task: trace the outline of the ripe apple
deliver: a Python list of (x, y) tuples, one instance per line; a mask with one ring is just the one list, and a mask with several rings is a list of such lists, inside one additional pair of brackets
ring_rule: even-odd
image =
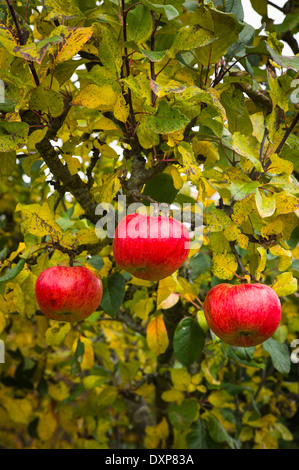
[(245, 347), (254, 346), (264, 342), (274, 334), (279, 325), (281, 317), (281, 306), (279, 298), (273, 289), (266, 285), (260, 284), (245, 284), (233, 285), (224, 283), (214, 286), (208, 293), (204, 302), (204, 312), (208, 325), (215, 335), (230, 345)]
[(99, 305), (102, 297), (103, 290), (102, 281), (95, 273), (83, 266), (54, 266), (46, 269), (38, 276), (35, 287), (35, 291), (37, 302), (41, 310), (48, 318), (59, 321), (68, 322), (78, 322), (83, 320), (92, 314)]
[(134, 276), (141, 279), (155, 281), (165, 278), (172, 274), (183, 264), (187, 257), (190, 249), (190, 239), (188, 231), (185, 226), (175, 219), (161, 216), (156, 217), (136, 213), (128, 215), (121, 220), (116, 229), (113, 241), (113, 252), (115, 260), (119, 267), (130, 273)]

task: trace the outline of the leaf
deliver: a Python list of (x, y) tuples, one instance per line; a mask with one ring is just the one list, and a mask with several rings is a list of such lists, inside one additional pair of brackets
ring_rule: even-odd
[(199, 358), (201, 354), (204, 347), (205, 341), (205, 333), (203, 332), (196, 319), (190, 318), (184, 318), (178, 325), (175, 331), (173, 343), (174, 353), (178, 360), (186, 367), (190, 366), (193, 362)]
[[(172, 177), (168, 174), (163, 172), (159, 174), (154, 178), (147, 182), (142, 193), (143, 194), (151, 197), (158, 202), (171, 204), (174, 200), (178, 192), (178, 191), (174, 186)], [(147, 205), (148, 203), (145, 199), (143, 204)]]
[(35, 204), (23, 205), (19, 202), (16, 208), (16, 212), (21, 211), (26, 218), (25, 222), (22, 223), (22, 228), (25, 233), (29, 233), (38, 237), (42, 237), (48, 235), (57, 236), (59, 239), (62, 235), (62, 231), (58, 224), (55, 221), (52, 214), (47, 202), (44, 202), (42, 206)]
[(221, 279), (225, 280), (229, 280), (233, 279), (234, 275), (238, 268), (238, 264), (236, 260), (234, 255), (229, 253), (213, 253), (212, 262), (211, 268), (214, 275)]
[(125, 294), (125, 280), (123, 276), (119, 273), (115, 273), (110, 276), (102, 278), (103, 286), (103, 296), (100, 304), (104, 311), (104, 312), (113, 317), (118, 313), (121, 305), (123, 301)]
[(262, 218), (269, 217), (270, 217), (275, 213), (276, 207), (276, 203), (275, 194), (272, 194), (268, 196), (264, 197), (262, 196), (260, 191), (257, 188), (255, 194), (255, 199), (257, 207), (259, 213)]
[(54, 36), (55, 37), (46, 38), (42, 40), (35, 43), (28, 43), (22, 46), (15, 46), (14, 50), (13, 52), (17, 55), (21, 56), (27, 61), (35, 62), (41, 66), (43, 59), (51, 46), (62, 42), (62, 37)]
[(179, 431), (183, 431), (189, 428), (192, 423), (196, 418), (198, 410), (197, 403), (194, 398), (185, 399), (180, 405), (171, 404), (169, 408), (169, 419), (174, 428)]
[(147, 326), (146, 337), (147, 342), (148, 346), (152, 352), (158, 356), (159, 355), (165, 352), (168, 346), (169, 342), (168, 336), (164, 321), (162, 315), (158, 315), (152, 319)]
[(170, 108), (165, 101), (161, 101), (159, 105), (157, 113), (153, 115), (146, 118), (146, 127), (155, 133), (160, 134), (166, 134), (178, 131), (179, 130), (186, 126), (189, 121), (187, 117), (178, 110), (174, 108)]
[(100, 271), (104, 265), (104, 263), (103, 258), (99, 255), (93, 255), (91, 258), (87, 259), (87, 263), (91, 265), (92, 267), (98, 271)]
[(28, 124), (24, 122), (16, 122), (0, 121), (0, 152), (9, 152), (18, 149), (26, 144), (29, 128)]
[(281, 343), (271, 338), (263, 343), (263, 348), (270, 354), (271, 358), (274, 368), (283, 374), (289, 374), (291, 366), (290, 355), (287, 346), (283, 343)]
[(238, 182), (239, 181), (232, 181), (230, 187), (231, 193), (234, 199), (238, 201), (243, 199), (249, 195), (256, 192), (256, 189), (260, 186), (260, 182), (252, 182), (246, 183), (242, 181)]
[(150, 10), (143, 5), (137, 5), (135, 8), (130, 10), (127, 15), (127, 41), (134, 41), (137, 43), (145, 43), (150, 36), (151, 35), (153, 26), (151, 13)]
[[(124, 96), (121, 94), (119, 94), (115, 103), (113, 112), (116, 119), (124, 123), (126, 123), (130, 113), (128, 105), (126, 103)], [(116, 153), (116, 158), (118, 158), (118, 156)]]
[(76, 375), (74, 374), (80, 373), (81, 369), (81, 366), (83, 359), (85, 348), (85, 346), (83, 342), (81, 342), (80, 338), (74, 343), (75, 345), (75, 349), (74, 354), (72, 358), (71, 365), (71, 374)]
[(3, 176), (9, 176), (13, 173), (16, 168), (16, 153), (15, 151), (12, 151), (8, 152), (1, 152), (0, 155), (0, 175)]
[(234, 132), (232, 140), (231, 145), (234, 150), (240, 155), (244, 156), (246, 158), (251, 161), (251, 162), (258, 171), (262, 171), (262, 166), (260, 161), (259, 160), (259, 154), (258, 150), (248, 144), (247, 137), (239, 132)]
[(46, 342), (49, 346), (53, 347), (57, 347), (61, 345), (62, 344), (71, 328), (71, 327), (70, 323), (55, 322), (58, 323), (47, 329), (46, 334)]
[(186, 441), (188, 446), (188, 449), (200, 449), (204, 448), (204, 441), (205, 431), (200, 418), (198, 418), (191, 426), (190, 431), (187, 435), (186, 437)]
[(48, 441), (53, 438), (54, 435), (58, 425), (57, 420), (53, 413), (50, 411), (46, 411), (48, 412), (42, 413), (39, 417), (39, 419), (37, 427), (37, 432), (40, 439), (44, 442), (44, 441)]
[(210, 435), (214, 441), (219, 443), (226, 442), (231, 449), (235, 449), (239, 448), (239, 446), (238, 441), (237, 441), (230, 436), (224, 427), (217, 418), (213, 416), (212, 413), (208, 412), (207, 414), (208, 424), (208, 431)]
[(81, 90), (75, 99), (75, 104), (83, 106), (89, 109), (99, 109), (103, 112), (109, 111), (113, 111), (116, 104), (118, 96), (111, 85), (104, 85), (100, 87), (94, 84), (90, 84)]
[(152, 62), (161, 62), (164, 58), (166, 55), (167, 51), (154, 51), (141, 49), (141, 53)]
[(16, 265), (6, 273), (2, 276), (0, 278), (0, 283), (5, 282), (6, 282), (13, 279), (23, 270), (25, 263), (25, 259), (20, 259)]
[(93, 34), (93, 27), (69, 27), (62, 25), (54, 29), (51, 34), (49, 38), (59, 36), (62, 40), (58, 45), (51, 47), (51, 52), (53, 61), (55, 64), (63, 62), (73, 58), (82, 48), (86, 42), (90, 39)]
[(101, 61), (104, 67), (111, 72), (115, 73), (119, 76), (122, 65), (122, 50), (120, 47), (118, 39), (115, 34), (114, 31), (110, 25), (101, 24), (100, 31), (101, 36), (101, 41), (100, 46), (98, 50), (98, 54)]
[(276, 278), (276, 282), (271, 286), (278, 296), (281, 297), (290, 295), (296, 292), (297, 290), (297, 279), (293, 277), (292, 273), (290, 272), (286, 272), (281, 274)]
[(227, 227), (231, 225), (231, 220), (222, 210), (218, 209), (212, 209), (205, 215), (206, 223), (206, 224), (211, 232), (218, 232), (223, 230)]
[(168, 52), (168, 55), (173, 58), (175, 57), (178, 52), (191, 50), (208, 45), (215, 41), (216, 39), (215, 35), (210, 31), (197, 25), (192, 26), (188, 25), (183, 27), (178, 30), (175, 36), (171, 47)]
[(170, 4), (162, 5), (157, 4), (153, 3), (148, 0), (143, 0), (143, 4), (149, 8), (151, 10), (156, 11), (154, 12), (165, 14), (167, 18), (169, 21), (177, 17), (179, 14), (175, 7)]
[(63, 111), (64, 107), (64, 103), (61, 95), (57, 92), (46, 88), (41, 85), (33, 90), (29, 104), (31, 109), (34, 109), (41, 112), (50, 113), (53, 117), (57, 117), (61, 115)]
[(272, 58), (276, 63), (282, 67), (290, 69), (295, 69), (293, 70), (299, 71), (299, 57), (295, 56), (284, 56), (277, 53), (274, 49), (270, 47), (268, 43), (266, 41), (266, 46)]
[(201, 177), (201, 169), (200, 169), (195, 157), (191, 144), (186, 142), (181, 142), (178, 147), (178, 150), (182, 156), (183, 163), (184, 169), (188, 177), (193, 184), (198, 185), (199, 182)]

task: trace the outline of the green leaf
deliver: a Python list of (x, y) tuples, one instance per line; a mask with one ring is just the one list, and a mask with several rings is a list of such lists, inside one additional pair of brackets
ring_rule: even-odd
[(271, 358), (274, 368), (283, 374), (289, 374), (291, 366), (290, 355), (287, 346), (283, 343), (281, 343), (271, 338), (263, 343), (263, 348), (270, 354)]
[(232, 148), (240, 155), (244, 156), (246, 158), (251, 161), (251, 162), (258, 171), (262, 171), (262, 166), (260, 161), (259, 160), (259, 154), (258, 150), (251, 146), (248, 142), (246, 136), (240, 133), (241, 132), (236, 132), (233, 134), (233, 138), (231, 144)]
[(25, 263), (25, 259), (20, 259), (14, 268), (13, 268), (7, 272), (7, 273), (0, 277), (0, 284), (4, 282), (6, 282), (13, 279), (23, 270)]
[(125, 280), (123, 276), (119, 273), (115, 273), (110, 276), (102, 279), (103, 285), (103, 296), (100, 304), (104, 311), (109, 315), (113, 317), (117, 314), (123, 301), (125, 294)]
[(145, 124), (147, 128), (155, 133), (160, 134), (166, 134), (175, 132), (180, 130), (186, 126), (189, 120), (186, 116), (176, 109), (169, 107), (165, 101), (161, 101), (156, 114), (151, 116), (147, 117)]
[(152, 62), (159, 62), (163, 60), (167, 52), (166, 50), (164, 51), (155, 51), (145, 50), (141, 49), (141, 53)]
[(127, 41), (134, 41), (137, 43), (145, 43), (150, 36), (152, 32), (153, 26), (153, 22), (150, 10), (143, 5), (137, 5), (134, 9), (130, 10), (127, 16)]
[(27, 138), (29, 129), (29, 125), (24, 122), (14, 122), (2, 121), (0, 124), (0, 152), (10, 152), (11, 150), (15, 150), (25, 145)]
[(174, 353), (178, 360), (186, 367), (190, 366), (193, 362), (199, 358), (201, 354), (204, 347), (205, 341), (205, 334), (199, 325), (196, 319), (190, 318), (184, 318), (178, 325), (175, 331), (173, 343)]
[(179, 405), (171, 404), (169, 408), (169, 418), (172, 425), (179, 431), (187, 430), (196, 417), (198, 408), (197, 403), (195, 399), (186, 399)]
[(216, 39), (213, 33), (204, 28), (202, 28), (198, 25), (190, 26), (189, 25), (179, 29), (174, 38), (173, 43), (167, 54), (171, 57), (175, 57), (178, 52), (192, 50), (196, 48), (202, 47), (212, 43)]
[(205, 431), (202, 422), (203, 421), (199, 418), (193, 423), (192, 424), (190, 432), (188, 433), (186, 437), (186, 441), (188, 446), (188, 449), (200, 449), (205, 448), (204, 445), (204, 441)]
[(64, 103), (62, 97), (58, 92), (45, 88), (41, 85), (34, 89), (32, 94), (31, 99), (29, 104), (31, 109), (42, 112), (49, 113), (54, 117), (58, 117), (63, 111), (64, 107)]
[[(174, 186), (172, 177), (166, 173), (161, 173), (152, 179), (147, 182), (144, 189), (142, 194), (152, 197), (154, 200), (158, 202), (171, 204), (174, 200), (178, 192), (178, 191)], [(145, 205), (149, 205), (148, 201), (144, 200), (143, 202)]]
[(80, 338), (78, 338), (77, 346), (74, 354), (72, 358), (71, 365), (71, 374), (74, 375), (81, 372), (81, 364), (83, 359), (85, 348), (84, 343), (80, 341)]
[(240, 347), (234, 347), (230, 345), (226, 345), (228, 346), (225, 346), (227, 356), (231, 359), (235, 361), (248, 367), (252, 367), (264, 369), (264, 363), (262, 362), (258, 362), (254, 360), (252, 360), (252, 356), (255, 350), (255, 347), (244, 348)]
[(165, 14), (167, 18), (169, 21), (175, 18), (179, 15), (179, 13), (174, 6), (168, 4), (166, 5), (161, 5), (153, 3), (152, 3), (148, 0), (143, 0), (143, 2), (141, 2), (151, 10), (156, 11), (154, 12)]
[(16, 153), (15, 151), (12, 151), (8, 152), (1, 152), (0, 155), (0, 175), (5, 176), (10, 176), (14, 171), (16, 167)]
[(268, 43), (266, 43), (266, 46), (272, 58), (276, 63), (282, 67), (289, 68), (299, 71), (299, 57), (295, 56), (285, 56), (278, 54), (275, 50), (270, 47)]
[(215, 442), (222, 443), (222, 442), (226, 442), (231, 449), (238, 449), (239, 447), (239, 442), (231, 437), (226, 430), (222, 424), (209, 412), (207, 412), (208, 420), (208, 430), (209, 434)]
[(237, 182), (239, 181), (233, 181), (235, 182), (231, 182), (230, 188), (232, 196), (233, 196), (234, 200), (241, 200), (248, 196), (249, 195), (256, 192), (256, 190), (260, 185), (260, 183), (255, 181), (246, 183), (244, 183), (244, 181)]
[(87, 258), (87, 263), (89, 264), (98, 271), (100, 271), (104, 265), (104, 263), (103, 258), (99, 255), (95, 255), (88, 259)]

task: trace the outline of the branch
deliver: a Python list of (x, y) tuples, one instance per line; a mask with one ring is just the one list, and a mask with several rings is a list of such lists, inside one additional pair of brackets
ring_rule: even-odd
[(250, 274), (243, 265), (241, 256), (239, 254), (236, 249), (235, 244), (234, 242), (230, 242), (230, 246), (231, 250), (235, 257), (239, 267), (241, 270), (242, 276), (245, 277), (246, 275), (251, 277), (250, 278), (255, 282), (258, 282), (254, 275)]
[(275, 153), (278, 155), (281, 151), (288, 138), (292, 132), (296, 125), (299, 121), (299, 112), (294, 119), (292, 123), (288, 129), (287, 129), (283, 138), (276, 150)]
[(62, 126), (66, 118), (71, 106), (69, 100), (65, 104), (65, 110), (62, 115), (52, 121), (52, 125), (51, 127), (42, 141), (36, 144), (36, 148), (52, 173), (57, 181), (61, 181), (65, 189), (71, 193), (84, 210), (86, 218), (90, 220), (94, 224), (98, 221), (95, 212), (97, 204), (90, 193), (88, 185), (84, 182), (81, 179), (78, 174), (72, 175), (67, 166), (63, 164), (59, 158), (58, 154), (53, 147), (50, 140), (55, 137)]
[[(153, 27), (151, 35), (151, 51), (154, 51), (155, 49), (155, 34), (156, 30), (155, 13), (152, 9), (151, 11)], [(150, 68), (151, 74), (151, 78), (154, 82), (156, 80), (155, 67), (154, 62), (152, 61), (150, 61)], [(155, 106), (156, 96), (153, 90), (151, 90), (152, 103), (154, 107)]]
[[(21, 29), (17, 18), (16, 13), (13, 7), (11, 0), (6, 0), (9, 10), (11, 14), (18, 33), (18, 37), (20, 45), (25, 45), (26, 43), (23, 33)], [(27, 61), (31, 71), (33, 77), (37, 87), (38, 85), (39, 87), (39, 79), (36, 72), (33, 62)]]

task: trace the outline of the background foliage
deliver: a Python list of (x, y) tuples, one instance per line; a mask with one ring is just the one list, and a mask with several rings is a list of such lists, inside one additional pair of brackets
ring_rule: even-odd
[[(190, 448), (299, 448), (298, 364), (290, 362), (291, 343), (299, 334), (297, 281), (299, 274), (298, 96), (299, 49), (294, 34), (298, 32), (299, 4), (291, 0), (280, 9), (286, 16), (280, 25), (267, 16), (267, 0), (251, 1), (252, 6), (264, 19), (260, 31), (245, 23), (241, 0), (192, 1), (123, 1), (8, 0), (0, 6), (0, 78), (5, 86), (5, 102), (0, 105), (0, 232), (0, 337), (5, 343), (5, 364), (0, 365), (0, 441), (2, 448)], [(101, 201), (116, 204), (118, 194), (126, 195), (129, 202), (202, 203), (204, 210), (204, 232), (201, 248), (194, 246), (185, 265), (173, 276), (156, 283), (141, 281), (118, 269), (112, 257), (111, 239), (100, 239), (95, 235), (96, 207)], [(241, 278), (271, 285), (282, 299), (282, 323), (272, 339), (252, 349), (233, 348), (216, 339), (207, 328), (201, 307), (208, 289), (220, 282), (239, 283)], [(33, 290), (38, 274), (47, 267), (72, 261), (96, 270), (104, 281), (104, 295), (98, 310), (84, 322), (73, 325), (48, 320), (38, 309)], [(291, 57), (282, 56), (283, 41), (287, 42), (295, 54)]]

